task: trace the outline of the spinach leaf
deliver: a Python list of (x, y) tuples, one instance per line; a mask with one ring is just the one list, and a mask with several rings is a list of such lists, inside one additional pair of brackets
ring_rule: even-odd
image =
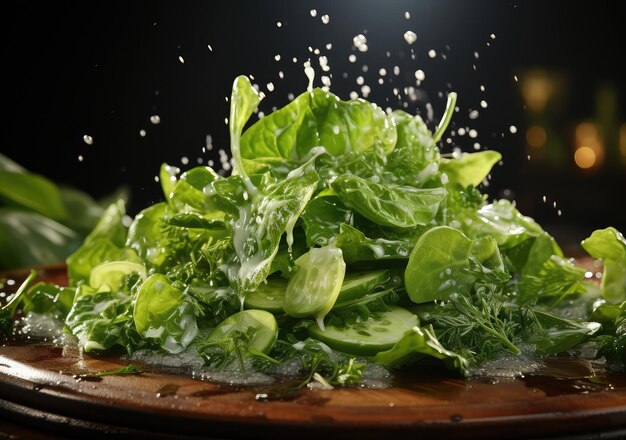
[(0, 171), (0, 197), (17, 206), (23, 207), (55, 220), (63, 220), (67, 218), (68, 214), (63, 203), (57, 187), (45, 177), (33, 174), (18, 172)]
[(139, 341), (135, 333), (132, 318), (131, 297), (124, 292), (97, 292), (89, 294), (77, 295), (72, 307), (65, 321), (69, 330), (78, 340), (78, 344), (86, 352), (107, 350), (116, 345), (124, 347), (130, 352)]
[(478, 186), (487, 176), (494, 165), (500, 161), (502, 157), (499, 152), (488, 150), (490, 151), (484, 151), (472, 153), (463, 153), (460, 157), (451, 159), (442, 158), (440, 164), (440, 170), (447, 175), (449, 182), (453, 184), (458, 184), (464, 187), (469, 185)]
[(238, 216), (230, 220), (229, 224), (232, 232), (232, 244), (238, 260), (238, 267), (235, 272), (229, 274), (231, 281), (240, 293), (248, 292), (256, 289), (260, 283), (266, 279), (270, 272), (272, 262), (278, 251), (281, 237), (286, 231), (288, 247), (293, 244), (293, 237), (292, 232), (296, 222), (312, 195), (317, 186), (319, 179), (317, 173), (309, 167), (305, 166), (289, 177), (266, 188), (241, 208)]
[(171, 353), (180, 353), (191, 343), (198, 333), (196, 318), (196, 311), (190, 297), (171, 285), (168, 279), (160, 274), (152, 274), (143, 284), (138, 292), (133, 311), (133, 317), (136, 329), (143, 338), (156, 339), (164, 350)]
[(341, 224), (352, 224), (353, 212), (345, 206), (336, 196), (324, 196), (318, 195), (309, 202), (301, 217), (306, 237), (306, 242), (308, 247), (327, 245), (332, 238), (339, 234)]
[(423, 186), (426, 181), (438, 173), (440, 157), (436, 143), (421, 118), (417, 116), (412, 116), (402, 111), (393, 111), (392, 116), (397, 128), (397, 140), (395, 148), (387, 157), (385, 169), (382, 176), (384, 182), (404, 185)]
[(64, 320), (71, 308), (74, 300), (76, 289), (69, 287), (62, 287), (52, 284), (40, 282), (33, 286), (23, 300), (23, 305), (22, 309), (24, 314), (31, 312), (50, 315), (58, 319)]
[(523, 304), (536, 300), (544, 301), (551, 301), (553, 305), (563, 300), (566, 296), (584, 293), (585, 289), (582, 283), (584, 276), (585, 270), (575, 266), (570, 260), (554, 255), (547, 260), (537, 274), (523, 276), (520, 282), (519, 302)]
[(66, 261), (68, 266), (68, 273), (71, 285), (75, 285), (81, 281), (88, 281), (91, 270), (97, 265), (106, 261), (123, 260), (137, 261), (137, 256), (133, 250), (124, 248), (127, 234), (127, 230), (121, 221), (125, 213), (124, 202), (120, 200), (107, 208), (96, 226), (88, 236), (78, 250), (69, 256)]
[(591, 236), (584, 240), (581, 244), (586, 251), (593, 257), (603, 260), (604, 268), (604, 272), (601, 284), (602, 294), (608, 300), (615, 303), (626, 299), (626, 240), (622, 234), (614, 228), (610, 227), (608, 228), (594, 231)]
[(534, 345), (539, 354), (546, 355), (564, 352), (576, 346), (597, 332), (601, 327), (599, 323), (595, 322), (579, 322), (562, 318), (543, 312), (535, 311), (537, 323), (525, 341)]
[(404, 260), (409, 258), (409, 254), (413, 248), (413, 242), (408, 240), (391, 240), (380, 238), (373, 239), (367, 237), (359, 230), (347, 224), (344, 223), (339, 226), (340, 232), (336, 237), (335, 245), (342, 249), (345, 262), (349, 264), (362, 261), (389, 260)]
[(254, 187), (250, 182), (242, 162), (242, 157), (247, 157), (241, 153), (241, 136), (246, 123), (262, 99), (257, 92), (252, 86), (248, 78), (244, 76), (238, 76), (235, 80), (232, 87), (229, 126), (231, 152), (234, 162), (234, 172), (242, 177), (247, 188), (250, 193), (254, 194)]
[(221, 178), (211, 168), (205, 167), (196, 167), (180, 175), (182, 176), (173, 184), (166, 198), (169, 205), (177, 212), (183, 213), (194, 212), (213, 217), (221, 217), (218, 209), (213, 200), (204, 193), (205, 188), (209, 187), (212, 183)]
[(16, 267), (26, 267), (35, 265), (61, 261), (80, 246), (81, 238), (76, 232), (56, 221), (34, 212), (30, 212), (8, 207), (0, 207), (0, 269)]
[(405, 273), (405, 286), (408, 294), (413, 302), (420, 303), (436, 300), (448, 299), (451, 293), (459, 290), (462, 277), (461, 269), (469, 266), (469, 258), (472, 248), (472, 241), (460, 231), (446, 226), (439, 226), (426, 231), (419, 239), (412, 251)]
[(58, 189), (62, 201), (68, 214), (67, 218), (62, 222), (67, 226), (85, 237), (95, 226), (102, 215), (104, 210), (96, 201), (87, 194), (83, 192), (70, 187), (62, 186)]
[(456, 213), (461, 229), (471, 238), (479, 238), (489, 235), (496, 239), (501, 249), (508, 249), (532, 237), (536, 237), (544, 233), (540, 226), (535, 223), (530, 217), (524, 216), (515, 208), (515, 204), (503, 199), (482, 207), (476, 211), (470, 210), (462, 210)]
[(464, 375), (468, 373), (469, 361), (462, 356), (445, 348), (439, 341), (436, 336), (432, 326), (420, 327), (416, 326), (406, 332), (402, 339), (395, 344), (391, 349), (376, 354), (373, 359), (374, 362), (389, 368), (395, 368), (416, 363), (423, 361), (427, 358), (435, 358), (443, 361), (449, 369), (456, 371)]
[(12, 172), (23, 173), (27, 171), (20, 165), (1, 153), (0, 154), (0, 171)]
[(184, 228), (193, 229), (222, 230), (226, 227), (222, 220), (212, 219), (206, 219), (206, 218), (194, 213), (179, 213), (167, 218), (166, 222), (170, 225)]
[(8, 335), (13, 325), (15, 315), (17, 308), (22, 301), (24, 296), (27, 291), (28, 287), (37, 276), (36, 271), (32, 270), (29, 275), (11, 298), (8, 303), (0, 308), (0, 339), (1, 339)]
[(421, 225), (427, 225), (434, 219), (440, 204), (446, 196), (446, 192), (444, 188), (420, 189), (409, 186), (395, 186), (379, 184), (353, 175), (343, 175), (336, 178), (331, 185), (340, 201), (347, 207), (352, 209), (371, 221), (380, 225), (401, 228), (414, 228)]
[(312, 148), (322, 145), (332, 155), (340, 155), (347, 152), (359, 152), (368, 150), (376, 146), (382, 147), (384, 151), (391, 152), (396, 142), (396, 132), (393, 119), (387, 116), (381, 108), (364, 100), (341, 101), (334, 94), (318, 89), (314, 89), (299, 96), (286, 106), (265, 117), (246, 130), (241, 139), (241, 156), (245, 159), (253, 159), (262, 161), (266, 158), (286, 158), (300, 163), (305, 158)]

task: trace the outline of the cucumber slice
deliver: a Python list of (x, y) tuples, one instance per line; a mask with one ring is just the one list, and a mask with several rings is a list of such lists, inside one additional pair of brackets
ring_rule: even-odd
[[(377, 271), (359, 272), (347, 275), (346, 276), (335, 304), (333, 310), (351, 307), (358, 304), (365, 304), (389, 293), (391, 288), (399, 286), (401, 282), (401, 278), (393, 273), (389, 270), (375, 270)], [(380, 295), (381, 291), (385, 291), (383, 295)]]
[(266, 284), (262, 284), (258, 289), (246, 295), (244, 304), (247, 309), (258, 309), (276, 313), (278, 312), (282, 312), (285, 295), (287, 287), (287, 280), (281, 279), (271, 279), (273, 280), (268, 280)]
[(402, 338), (406, 331), (419, 324), (417, 316), (405, 309), (393, 306), (387, 311), (374, 313), (364, 320), (339, 327), (328, 325), (323, 331), (318, 325), (311, 325), (308, 329), (311, 336), (325, 343), (335, 350), (357, 355), (372, 355), (389, 349)]
[(121, 287), (125, 276), (132, 273), (138, 273), (141, 278), (145, 279), (147, 275), (146, 267), (141, 264), (127, 261), (110, 261), (95, 266), (91, 271), (90, 276), (89, 285), (99, 291), (118, 291)]
[(339, 295), (338, 300), (348, 300), (360, 297), (374, 290), (379, 287), (383, 286), (391, 279), (391, 274), (389, 270), (379, 270), (373, 271), (352, 273), (345, 276)]
[(278, 327), (276, 320), (272, 314), (266, 311), (253, 309), (242, 311), (230, 316), (219, 324), (208, 336), (207, 342), (226, 340), (235, 336), (235, 332), (238, 332), (249, 337), (247, 344), (247, 351), (253, 349), (265, 353), (269, 353), (277, 339)]
[(283, 309), (289, 315), (295, 317), (315, 317), (323, 327), (323, 318), (331, 309), (335, 303), (344, 280), (346, 266), (344, 262), (342, 250), (331, 245), (320, 248), (313, 248), (296, 260), (297, 271), (288, 282)]

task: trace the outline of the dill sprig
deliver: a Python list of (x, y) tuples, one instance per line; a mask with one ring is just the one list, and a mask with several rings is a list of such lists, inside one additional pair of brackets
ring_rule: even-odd
[(528, 307), (518, 305), (512, 301), (507, 273), (487, 269), (474, 260), (465, 272), (476, 279), (468, 290), (452, 294), (448, 301), (437, 305), (432, 310), (421, 314), (423, 320), (434, 326), (437, 336), (447, 348), (468, 354), (477, 363), (490, 359), (503, 351), (508, 351), (518, 355), (522, 352), (517, 345), (529, 328), (536, 328), (538, 322), (532, 310)]

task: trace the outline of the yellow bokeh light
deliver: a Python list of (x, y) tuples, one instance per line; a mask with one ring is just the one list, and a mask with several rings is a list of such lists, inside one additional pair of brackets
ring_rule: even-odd
[(578, 148), (577, 148), (574, 155), (574, 159), (577, 166), (582, 169), (587, 169), (593, 167), (596, 162), (596, 155), (595, 151), (591, 148), (587, 146), (583, 146)]
[(528, 72), (524, 77), (521, 84), (521, 92), (528, 109), (535, 111), (542, 111), (546, 106), (549, 100), (552, 96), (554, 92), (554, 85), (552, 80), (548, 75), (546, 71), (542, 69), (536, 69)]
[(547, 140), (547, 136), (546, 132), (543, 127), (537, 126), (532, 126), (527, 130), (526, 134), (526, 138), (528, 145), (535, 148), (539, 148), (543, 146)]

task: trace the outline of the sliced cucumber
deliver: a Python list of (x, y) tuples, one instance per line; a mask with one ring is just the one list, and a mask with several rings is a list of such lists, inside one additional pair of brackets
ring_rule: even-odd
[(89, 285), (99, 291), (118, 291), (121, 287), (125, 276), (136, 272), (144, 280), (147, 275), (146, 267), (141, 264), (128, 261), (110, 261), (95, 266), (91, 271)]
[[(360, 272), (347, 275), (346, 276), (333, 309), (340, 309), (370, 302), (389, 293), (391, 288), (399, 286), (401, 282), (400, 277), (394, 274), (389, 270), (375, 270), (377, 271)], [(380, 295), (381, 291), (385, 291), (383, 295)]]
[(344, 280), (346, 266), (344, 262), (342, 250), (331, 245), (320, 248), (313, 248), (296, 260), (297, 271), (288, 282), (283, 309), (289, 315), (295, 317), (315, 317), (323, 326), (323, 318), (331, 309), (335, 303)]
[(234, 338), (236, 332), (248, 337), (246, 351), (255, 350), (265, 353), (269, 352), (277, 339), (278, 327), (276, 320), (272, 314), (266, 311), (253, 309), (242, 311), (230, 316), (219, 324), (209, 335), (207, 342), (228, 340), (230, 338)]
[(256, 290), (247, 294), (245, 298), (245, 307), (249, 309), (258, 309), (273, 312), (282, 312), (285, 295), (287, 287), (287, 280), (281, 279), (272, 279), (263, 284)]
[(405, 309), (393, 306), (387, 311), (374, 313), (364, 320), (339, 327), (328, 325), (323, 331), (318, 325), (312, 325), (308, 328), (311, 336), (325, 343), (335, 350), (358, 355), (373, 355), (381, 351), (388, 350), (403, 337), (406, 331), (419, 324), (417, 316)]

